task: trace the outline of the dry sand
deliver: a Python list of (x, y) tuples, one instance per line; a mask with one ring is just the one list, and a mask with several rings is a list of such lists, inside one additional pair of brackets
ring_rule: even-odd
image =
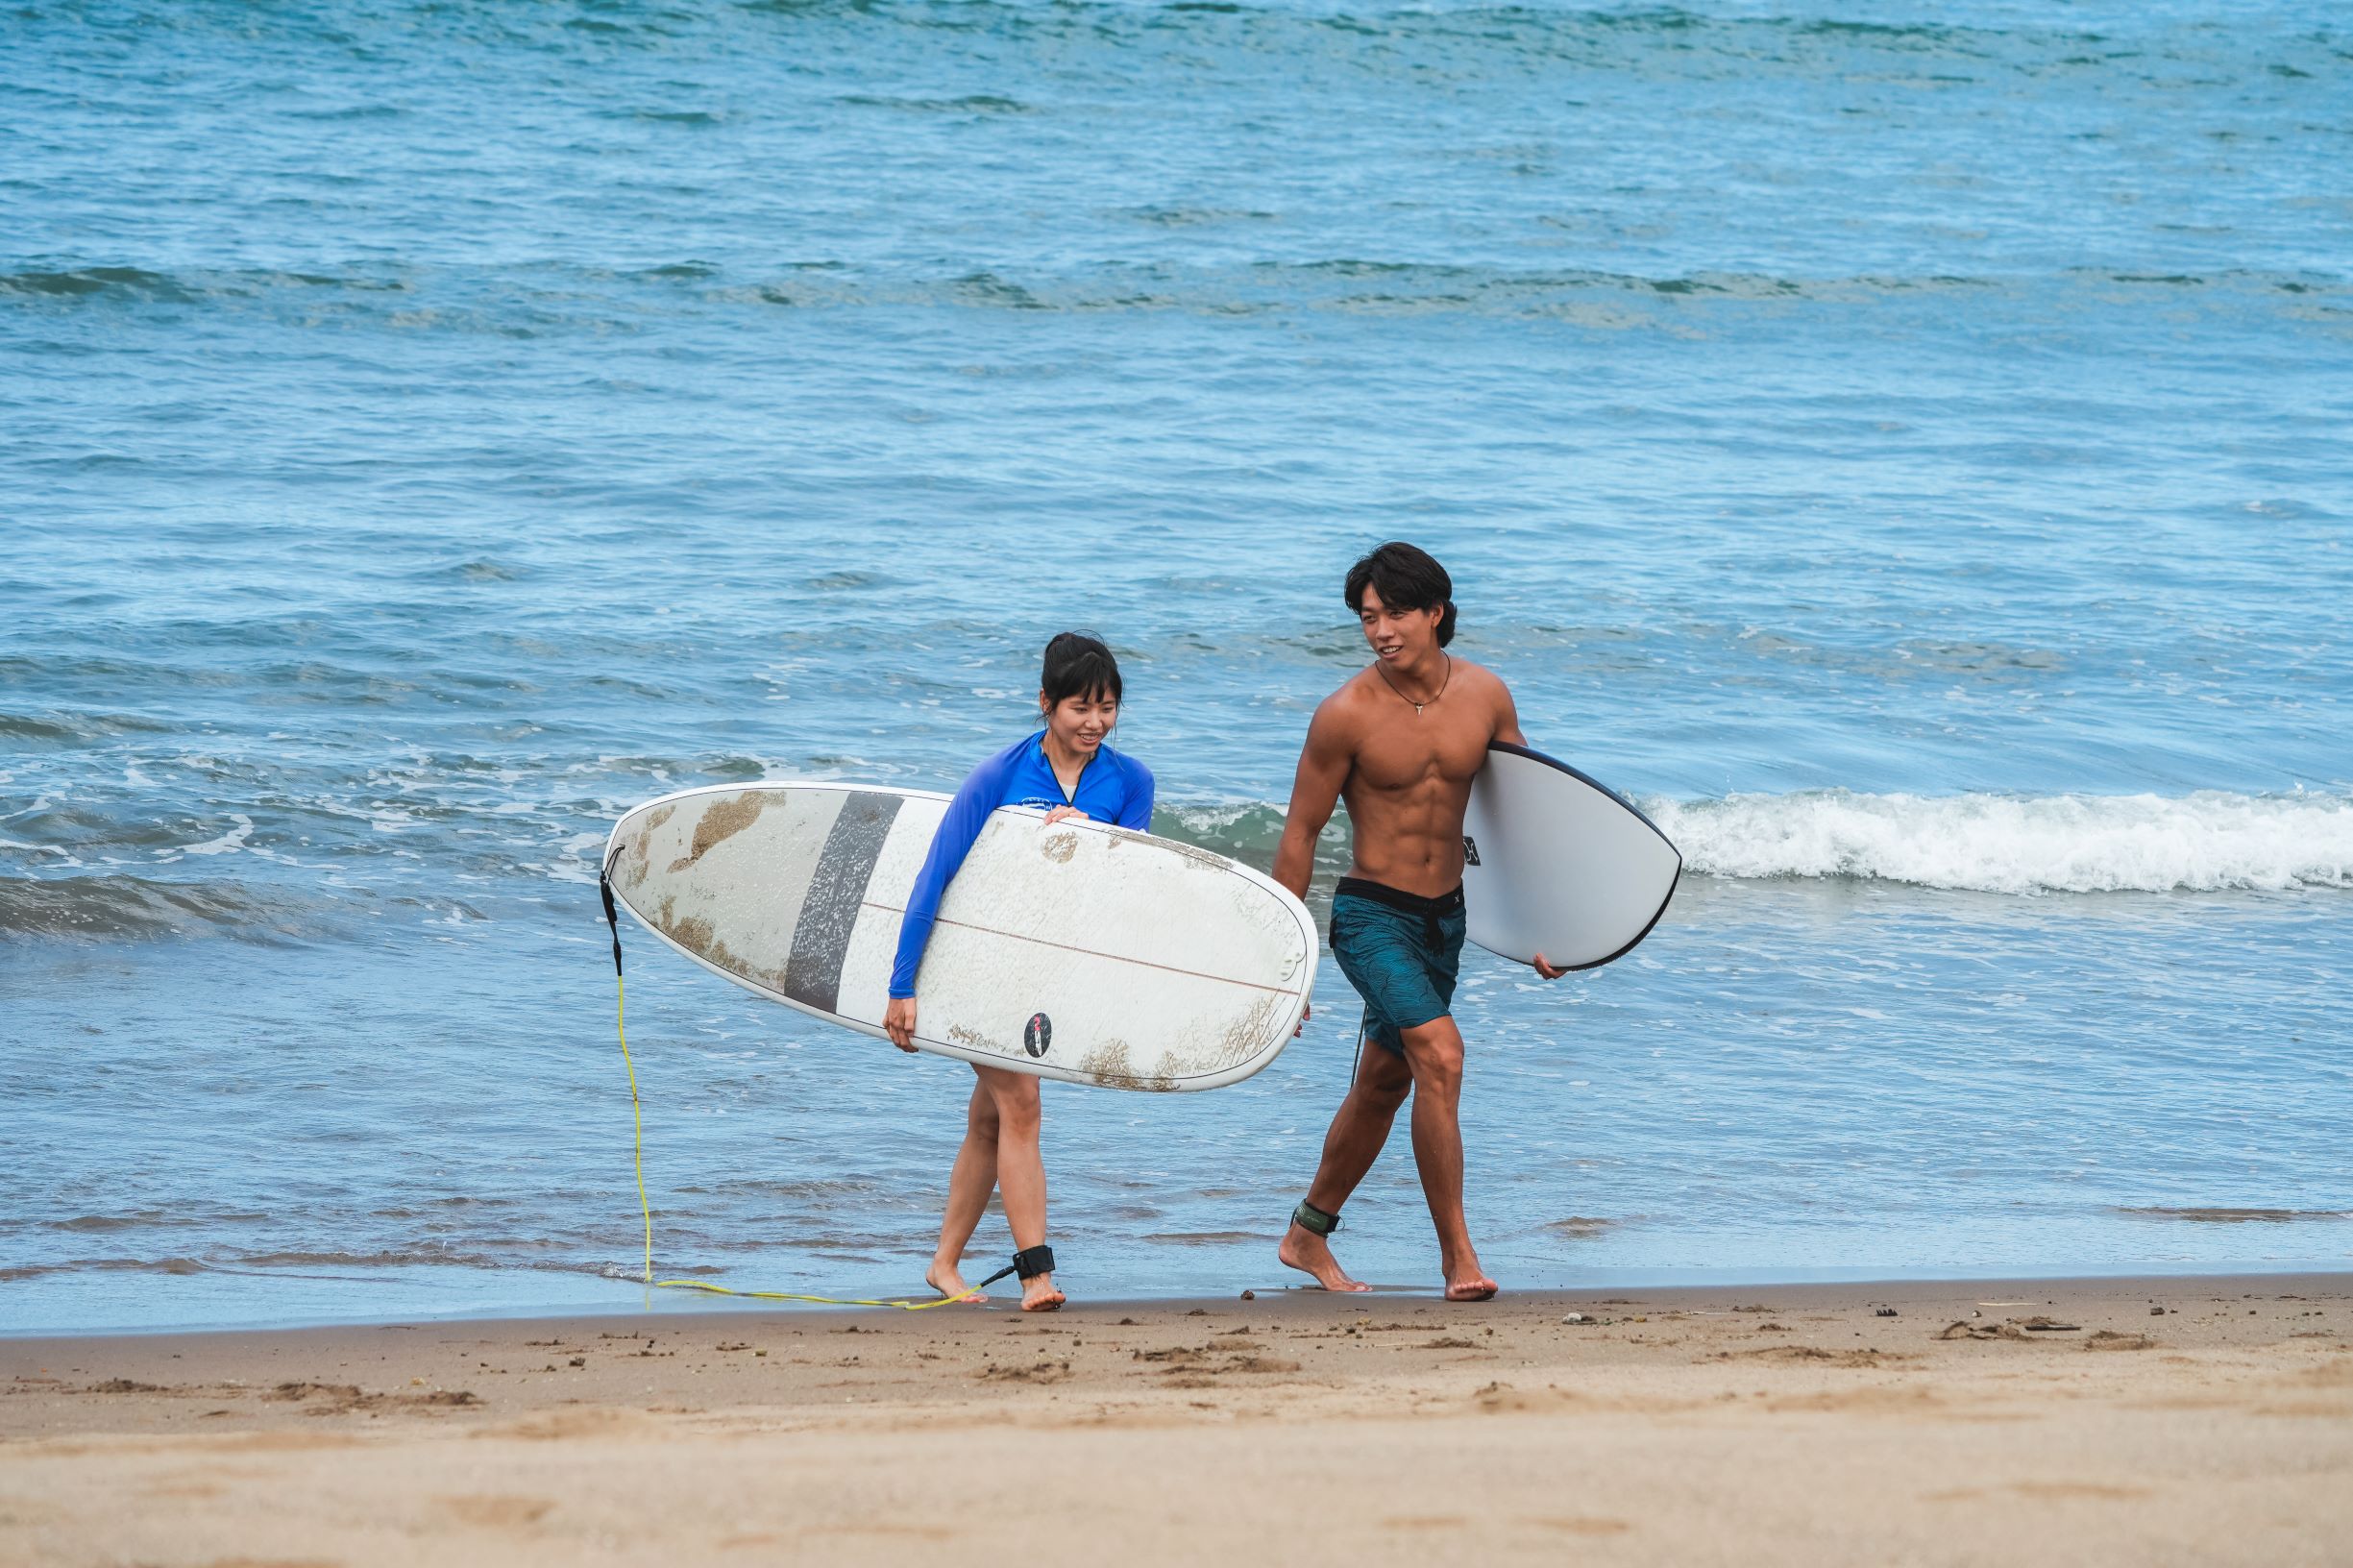
[(1530, 1294), (1472, 1308), (1407, 1294), (1356, 1299), (1287, 1290), (1250, 1300), (1078, 1307), (1045, 1319), (971, 1307), (915, 1313), (787, 1311), (0, 1342), (0, 1562), (37, 1564), (717, 1563), (995, 1560), (1361, 1562), (1481, 1559), (1608, 1564), (2353, 1564), (2353, 1276)]

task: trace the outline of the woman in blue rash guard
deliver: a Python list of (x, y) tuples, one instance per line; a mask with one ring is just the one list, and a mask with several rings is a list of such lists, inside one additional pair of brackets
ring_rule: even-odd
[[(1141, 831), (1148, 827), (1154, 794), (1153, 776), (1145, 767), (1103, 743), (1119, 717), (1122, 691), (1119, 671), (1108, 647), (1091, 636), (1065, 631), (1046, 645), (1038, 701), (1045, 726), (979, 765), (964, 782), (941, 821), (904, 914), (883, 1026), (895, 1044), (909, 1052), (918, 1027), (918, 974), (942, 895), (993, 812), (1007, 805), (1044, 808), (1048, 823), (1074, 816)], [(1046, 1185), (1040, 1145), (1041, 1080), (1033, 1075), (973, 1064), (979, 1081), (968, 1103), (967, 1133), (953, 1165), (938, 1247), (924, 1279), (945, 1296), (967, 1290), (959, 1263), (993, 1188), (1000, 1191), (1016, 1247), (1024, 1311), (1052, 1311), (1066, 1299), (1052, 1284), (1052, 1254), (1046, 1247)]]

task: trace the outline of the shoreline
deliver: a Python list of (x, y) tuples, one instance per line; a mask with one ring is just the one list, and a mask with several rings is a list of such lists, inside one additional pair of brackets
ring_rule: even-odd
[(1619, 1563), (1984, 1562), (1998, 1556), (2094, 1563), (2318, 1562), (2353, 1532), (2353, 1273), (1576, 1289), (1449, 1305), (1432, 1294), (1262, 1292), (1254, 1297), (1091, 1303), (1032, 1317), (1011, 1308), (719, 1310), (191, 1333), (17, 1337), (0, 1343), (0, 1562), (413, 1561), (426, 1551), (517, 1562), (650, 1562), (704, 1554), (759, 1561), (805, 1549), (852, 1562), (1038, 1545), (1040, 1521), (1115, 1540), (1134, 1562), (1186, 1562), (1227, 1552), (1389, 1562), (1469, 1549), (1507, 1560), (1557, 1561), (1564, 1548)]
[[(1929, 1275), (1876, 1272), (1868, 1268), (1706, 1271), (1703, 1280), (1662, 1279), (1662, 1271), (1637, 1269), (1578, 1285), (1522, 1288), (1506, 1284), (1503, 1298), (1562, 1299), (1640, 1291), (1648, 1300), (1774, 1289), (1903, 1290), (1935, 1287), (2118, 1287), (2144, 1283), (2151, 1289), (2178, 1289), (2201, 1283), (2291, 1282), (2326, 1289), (2329, 1281), (2353, 1285), (2353, 1258), (2339, 1266), (2317, 1261), (2239, 1269), (2190, 1262), (2175, 1269), (2141, 1262), (2107, 1272), (2043, 1273), (1995, 1267)], [(899, 1311), (846, 1303), (789, 1302), (759, 1306), (746, 1300), (683, 1289), (652, 1289), (638, 1282), (603, 1279), (629, 1301), (556, 1301), (365, 1314), (303, 1313), (277, 1319), (233, 1319), (104, 1327), (79, 1333), (47, 1326), (20, 1328), (0, 1324), (0, 1350), (25, 1342), (135, 1339), (172, 1335), (294, 1334), (363, 1329), (390, 1325), (545, 1323), (638, 1317), (700, 1321), (728, 1313)], [(1221, 1305), (1238, 1300), (1323, 1295), (1315, 1286), (1279, 1282), (1249, 1286), (1250, 1295), (1178, 1291), (1086, 1298), (1080, 1307), (1151, 1310)], [(1366, 1299), (1436, 1301), (1437, 1286), (1382, 1284)]]
[(1651, 1287), (1612, 1285), (1506, 1292), (1487, 1303), (1446, 1303), (1436, 1287), (1382, 1286), (1363, 1293), (1335, 1294), (1311, 1286), (1254, 1289), (1235, 1294), (1121, 1297), (1075, 1302), (1053, 1313), (1018, 1314), (1011, 1280), (993, 1287), (987, 1302), (909, 1310), (850, 1304), (781, 1303), (751, 1305), (694, 1292), (664, 1292), (657, 1310), (623, 1308), (444, 1315), (428, 1314), (279, 1325), (202, 1326), (65, 1334), (36, 1332), (0, 1334), (0, 1379), (28, 1356), (121, 1353), (134, 1359), (163, 1342), (190, 1341), (226, 1351), (246, 1340), (332, 1347), (348, 1336), (384, 1331), (475, 1330), (496, 1341), (519, 1332), (608, 1331), (627, 1321), (652, 1326), (653, 1333), (744, 1330), (818, 1318), (832, 1328), (855, 1320), (864, 1332), (949, 1322), (964, 1316), (1046, 1324), (1112, 1313), (1309, 1315), (1354, 1307), (1360, 1313), (1379, 1309), (1558, 1313), (1635, 1301), (1663, 1311), (1730, 1311), (1761, 1295), (1819, 1299), (1826, 1304), (1915, 1307), (2036, 1294), (2047, 1301), (2145, 1297), (2344, 1299), (2353, 1303), (2353, 1269), (2247, 1273), (2087, 1275), (2064, 1277), (2002, 1274), (1928, 1279), (1784, 1280)]

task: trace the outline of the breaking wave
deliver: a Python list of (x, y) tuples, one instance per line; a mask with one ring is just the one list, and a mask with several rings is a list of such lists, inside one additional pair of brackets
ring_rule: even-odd
[[(2007, 894), (2129, 892), (2151, 893), (2353, 888), (2353, 798), (2314, 795), (2257, 796), (2207, 791), (2181, 797), (1977, 795), (1935, 796), (1832, 790), (1783, 795), (1736, 795), (1718, 799), (1643, 798), (1638, 804), (1683, 853), (1688, 871), (1711, 877), (1874, 880)], [(1268, 865), (1282, 830), (1283, 808), (1265, 803), (1179, 807), (1164, 812), (1155, 830), (1256, 865)], [(1344, 813), (1318, 847), (1318, 883), (1345, 869), (1348, 858)]]
[(1852, 878), (2002, 894), (2213, 891), (2353, 887), (2353, 798), (2305, 795), (2260, 796), (2207, 791), (2181, 797), (2064, 795), (2041, 796), (1872, 795), (1836, 790), (1781, 796), (1743, 795), (1703, 801), (1645, 800), (1643, 808), (1682, 851), (1691, 871), (1736, 878)]

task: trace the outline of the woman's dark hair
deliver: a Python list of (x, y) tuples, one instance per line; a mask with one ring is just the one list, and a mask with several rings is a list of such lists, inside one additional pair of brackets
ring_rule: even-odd
[(1383, 544), (1355, 563), (1345, 577), (1344, 598), (1351, 610), (1360, 613), (1364, 590), (1369, 584), (1389, 610), (1442, 610), (1434, 637), (1441, 649), (1452, 643), (1458, 615), (1451, 600), (1452, 581), (1444, 568), (1431, 555), (1410, 544), (1394, 541)]
[(1115, 704), (1122, 700), (1121, 677), (1115, 657), (1103, 642), (1089, 633), (1067, 631), (1055, 636), (1045, 648), (1041, 677), (1041, 692), (1048, 708), (1075, 696), (1096, 698), (1107, 695)]

